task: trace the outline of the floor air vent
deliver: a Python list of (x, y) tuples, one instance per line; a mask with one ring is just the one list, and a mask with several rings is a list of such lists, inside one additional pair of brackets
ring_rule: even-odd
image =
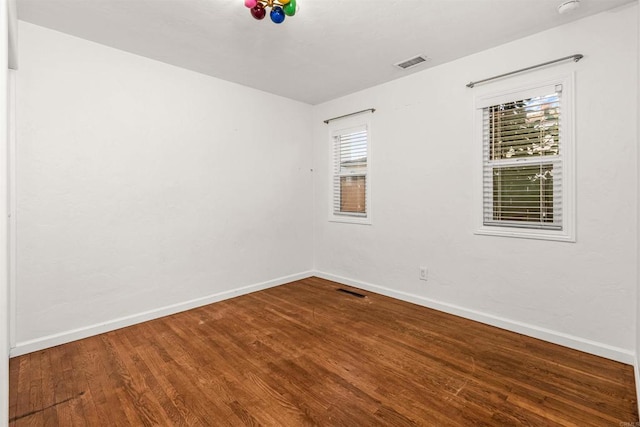
[(357, 292), (341, 288), (340, 288), (336, 290), (359, 298), (365, 298), (365, 295), (361, 294)]

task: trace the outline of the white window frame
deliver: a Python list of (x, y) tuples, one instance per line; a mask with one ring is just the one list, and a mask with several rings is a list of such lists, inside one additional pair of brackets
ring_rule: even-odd
[[(475, 206), (475, 217), (477, 222), (475, 234), (484, 235), (547, 240), (571, 242), (576, 242), (576, 219), (575, 150), (575, 124), (574, 115), (575, 107), (574, 74), (567, 74), (551, 79), (527, 84), (501, 91), (495, 91), (484, 94), (480, 94), (475, 98), (474, 143), (475, 147), (476, 183), (474, 194), (476, 199)], [(483, 109), (490, 106), (531, 97), (545, 95), (544, 88), (562, 84), (561, 118), (560, 123), (560, 160), (562, 171), (562, 221), (560, 230), (552, 230), (536, 228), (512, 227), (501, 225), (488, 225), (484, 224), (483, 152)]]
[[(368, 225), (372, 224), (372, 176), (372, 144), (371, 119), (361, 116), (358, 116), (350, 118), (346, 118), (330, 123), (329, 128), (329, 172), (328, 176), (329, 184), (328, 198), (329, 206), (329, 221), (334, 222), (359, 224)], [(366, 177), (365, 200), (366, 206), (366, 212), (364, 216), (360, 215), (338, 214), (334, 212), (334, 170), (335, 165), (334, 148), (334, 137), (348, 132), (363, 127), (367, 130), (367, 166), (364, 174)], [(363, 175), (358, 172), (358, 176)]]

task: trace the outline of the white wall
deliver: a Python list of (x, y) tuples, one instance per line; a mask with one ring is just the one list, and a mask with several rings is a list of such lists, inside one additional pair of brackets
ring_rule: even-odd
[[(9, 298), (8, 285), (7, 222), (3, 220), (0, 224), (0, 426), (8, 426), (9, 412), (8, 406), (9, 394), (9, 307), (8, 302)], [(8, 102), (7, 92), (8, 82), (7, 68), (9, 64), (8, 40), (9, 36), (8, 15), (8, 5), (6, 0), (0, 0), (0, 83), (0, 105), (0, 153), (0, 212), (7, 212), (7, 150), (8, 128), (7, 124), (8, 114), (7, 108)]]
[(312, 268), (311, 113), (311, 106), (191, 72), (20, 21), (20, 69), (17, 79), (18, 146), (17, 153), (17, 242), (17, 354), (256, 289), (279, 284), (306, 274)]
[[(637, 3), (613, 11), (597, 15), (317, 106), (314, 110), (315, 268), (325, 277), (346, 281), (356, 285), (630, 363), (633, 363), (635, 336), (633, 328), (636, 299), (637, 227), (637, 84), (638, 32)], [(577, 192), (577, 243), (568, 243), (474, 235), (474, 164), (473, 105), (475, 96), (512, 85), (516, 85), (576, 70)], [(372, 118), (373, 169), (372, 198), (374, 225), (366, 226), (328, 222), (328, 130), (322, 119), (372, 107), (377, 109)], [(576, 53), (586, 55), (580, 63), (569, 62), (471, 89), (465, 83)], [(417, 279), (420, 264), (429, 268), (429, 279), (426, 283)]]
[[(640, 328), (640, 250), (637, 252), (636, 265), (637, 270), (636, 293), (635, 322), (633, 325), (635, 332), (635, 355), (634, 366), (637, 400), (637, 404), (640, 412)], [(636, 204), (638, 224), (638, 229), (637, 244), (640, 249), (640, 172), (637, 177), (638, 179), (638, 192), (636, 196)], [(638, 105), (638, 112), (636, 124), (637, 128), (637, 138), (636, 142), (640, 144), (640, 89), (637, 97)], [(637, 54), (640, 62), (640, 31), (638, 31), (638, 50)], [(640, 82), (640, 63), (636, 70), (636, 79)], [(640, 167), (640, 150), (638, 150), (638, 156), (637, 163)], [(637, 10), (638, 14), (638, 22), (640, 22), (640, 6)]]
[[(318, 274), (626, 362), (633, 362), (636, 338), (634, 331), (637, 289), (638, 236), (637, 115), (638, 11), (635, 5), (598, 15), (315, 107), (291, 101), (142, 58), (25, 23), (20, 24), (21, 69), (18, 75), (18, 306), (16, 354), (303, 276), (313, 267)], [(576, 70), (578, 242), (564, 243), (473, 235), (473, 98), (481, 93)], [(328, 223), (328, 131), (323, 119), (373, 106), (373, 226)], [(585, 54), (584, 61), (560, 65), (469, 90), (467, 82), (573, 53)], [(429, 267), (429, 282), (417, 280), (420, 264)], [(312, 166), (315, 198), (310, 197)]]

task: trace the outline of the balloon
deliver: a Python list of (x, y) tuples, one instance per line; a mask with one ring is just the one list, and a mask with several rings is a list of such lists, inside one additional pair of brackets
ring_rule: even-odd
[(252, 8), (256, 6), (257, 2), (257, 0), (245, 0), (244, 3), (246, 7), (251, 9)]
[(297, 11), (297, 9), (296, 0), (290, 0), (290, 2), (289, 3), (285, 5), (283, 9), (285, 14), (288, 16), (294, 16)]
[(252, 9), (251, 7), (251, 14), (254, 18), (258, 20), (262, 20), (265, 16), (266, 12), (263, 5), (261, 3), (257, 3)]
[(289, 3), (291, 1), (289, 0), (279, 0), (279, 2), (283, 5), (285, 5)]
[(273, 22), (277, 24), (278, 24), (282, 23), (285, 19), (285, 15), (283, 10), (281, 6), (277, 6), (273, 7), (270, 13), (270, 17)]

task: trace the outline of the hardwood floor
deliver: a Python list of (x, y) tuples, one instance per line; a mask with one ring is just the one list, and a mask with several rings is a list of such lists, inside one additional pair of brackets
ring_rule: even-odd
[[(408, 425), (445, 426), (491, 425), (576, 426), (617, 426), (638, 421), (632, 367), (386, 297), (316, 278), (311, 278), (12, 359), (10, 363), (10, 426), (195, 425), (341, 426)], [(336, 290), (340, 288), (360, 292), (364, 299)]]

